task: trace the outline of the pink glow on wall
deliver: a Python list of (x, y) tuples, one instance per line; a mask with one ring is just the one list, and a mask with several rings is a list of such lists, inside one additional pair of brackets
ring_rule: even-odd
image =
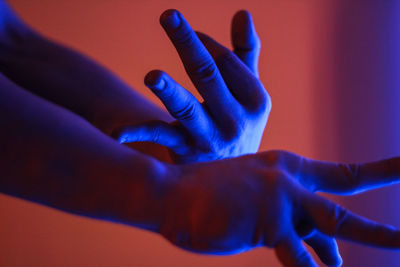
[[(148, 98), (159, 103), (143, 84), (143, 77), (150, 70), (156, 68), (163, 69), (187, 88), (193, 89), (174, 50), (158, 23), (158, 17), (164, 9), (175, 8), (181, 10), (195, 28), (207, 33), (229, 46), (229, 26), (232, 15), (239, 9), (248, 9), (253, 15), (262, 43), (260, 75), (273, 100), (273, 108), (261, 149), (286, 149), (310, 157), (329, 160), (362, 161), (400, 154), (400, 102), (399, 75), (395, 71), (399, 69), (400, 25), (397, 20), (398, 1), (365, 1), (307, 0), (301, 1), (277, 0), (167, 1), (156, 0), (142, 1), (116, 1), (86, 0), (53, 1), (9, 0), (26, 21), (46, 35), (82, 51), (111, 69)], [(129, 227), (73, 216), (0, 194), (0, 266), (240, 266), (280, 266), (272, 250), (261, 248), (244, 254), (226, 257), (208, 257), (192, 254), (176, 248), (157, 235)], [(400, 217), (394, 201), (399, 202), (399, 186), (348, 199), (334, 198), (355, 211), (377, 220), (400, 226)], [(341, 244), (345, 266), (398, 266), (400, 258), (398, 252), (371, 249), (350, 244)]]

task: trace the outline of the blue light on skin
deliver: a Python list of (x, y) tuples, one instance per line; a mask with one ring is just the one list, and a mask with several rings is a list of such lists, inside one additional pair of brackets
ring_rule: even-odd
[(258, 70), (257, 66), (260, 47), (260, 43), (249, 13), (245, 11), (240, 11), (234, 16), (232, 26), (232, 36), (234, 51), (227, 49), (205, 34), (193, 31), (189, 24), (177, 10), (168, 10), (161, 15), (160, 22), (179, 54), (187, 73), (204, 100), (201, 104), (191, 93), (181, 86), (163, 71), (155, 70), (148, 73), (145, 79), (145, 83), (162, 102), (170, 113), (177, 120), (169, 125), (163, 122), (154, 122), (138, 125), (125, 127), (114, 134), (121, 143), (140, 141), (154, 142), (168, 147), (173, 151), (176, 162), (181, 163), (199, 162), (238, 156), (257, 152), (271, 108), (271, 100), (266, 90), (258, 78)]
[[(334, 96), (335, 132), (332, 138), (337, 144), (337, 160), (348, 162), (366, 162), (400, 155), (400, 77), (399, 73), (400, 65), (400, 1), (366, 1), (361, 5), (355, 2), (336, 2), (334, 11), (335, 29), (333, 37), (334, 43), (332, 47), (335, 59), (332, 79), (334, 83), (331, 96)], [(365, 193), (347, 200), (343, 200), (345, 205), (355, 212), (365, 215), (378, 221), (383, 222), (399, 227), (400, 223), (399, 207), (400, 199), (400, 186), (396, 185), (382, 189)], [(372, 249), (344, 244), (342, 250), (343, 257), (348, 266), (377, 266), (398, 267), (400, 259), (398, 252)], [(375, 184), (364, 185), (363, 190), (373, 189)]]
[[(241, 70), (241, 74), (246, 73), (247, 69), (243, 67), (242, 63), (240, 63), (241, 61), (236, 60), (238, 61), (233, 60), (231, 63), (233, 64), (234, 68), (232, 69), (219, 67), (219, 71), (221, 72), (221, 76), (228, 75), (227, 77), (230, 78), (226, 82), (224, 79), (225, 84), (228, 88), (230, 90), (234, 90), (235, 94), (231, 94), (235, 96), (233, 97), (238, 97), (237, 101), (243, 106), (245, 106), (249, 103), (254, 100), (250, 95), (246, 95), (243, 99), (238, 96), (243, 91), (237, 90), (236, 92), (233, 87), (229, 85), (229, 81), (233, 80), (232, 84), (236, 84), (236, 85), (241, 83), (240, 75), (231, 75), (230, 77), (229, 73), (231, 73), (237, 69)], [(244, 233), (246, 229), (250, 229), (255, 226), (253, 225), (247, 221), (246, 220), (247, 217), (243, 217), (246, 218), (242, 221), (244, 226), (244, 227), (240, 229), (236, 229), (232, 234), (237, 234), (235, 238), (227, 239), (223, 241), (221, 241), (221, 246), (225, 246), (227, 247), (229, 252), (236, 253), (241, 251), (246, 250), (251, 246), (247, 245), (248, 240), (245, 240), (245, 244), (237, 243), (241, 241), (239, 234)], [(199, 35), (201, 40), (209, 51), (211, 56), (215, 59), (215, 64), (219, 66), (220, 59), (223, 58), (221, 55), (226, 55), (225, 52), (224, 48), (220, 46), (211, 39), (204, 35), (200, 34), (197, 35)], [(253, 119), (261, 117), (261, 118), (264, 116), (260, 116), (260, 112), (256, 110), (266, 108), (262, 106), (265, 105), (269, 102), (267, 101), (264, 103), (260, 103), (261, 106), (257, 108), (256, 105), (252, 105), (252, 107), (247, 109), (247, 116), (239, 117), (240, 118), (246, 118), (246, 120), (249, 120), (249, 118)], [(276, 219), (277, 223), (282, 223), (283, 221), (287, 221), (292, 218), (289, 216), (290, 212), (290, 207), (291, 207), (288, 203), (284, 203), (287, 204), (279, 208), (279, 212), (280, 211), (284, 210), (285, 212), (280, 219)], [(168, 86), (164, 86), (158, 91), (163, 92), (167, 91), (170, 92), (168, 93), (175, 92), (175, 93), (179, 90), (180, 94), (178, 93), (180, 95), (185, 95), (184, 91), (179, 89), (175, 88), (176, 91), (172, 90), (168, 91), (169, 88)], [(276, 166), (273, 164), (268, 164), (275, 168), (275, 170), (279, 167), (279, 171), (280, 171), (286, 167), (290, 166), (290, 164), (283, 164), (282, 166)], [(264, 94), (264, 91), (259, 88), (258, 89), (255, 85), (256, 90), (251, 93), (257, 95), (256, 99), (257, 98), (258, 99), (258, 93)], [(92, 217), (100, 218), (107, 219), (111, 219), (113, 218), (108, 215), (100, 215), (99, 213), (98, 217), (95, 215)], [(234, 134), (232, 139), (228, 140), (234, 142), (241, 141), (241, 139), (239, 138), (235, 138), (238, 137)], [(264, 160), (263, 155), (257, 155), (259, 156), (258, 161), (267, 162), (266, 160), (267, 156)], [(194, 129), (197, 130), (201, 129), (201, 127), (197, 126), (198, 121), (195, 121), (194, 125)], [(266, 194), (267, 197), (271, 197), (276, 190), (283, 187), (278, 187), (272, 192), (269, 193), (271, 194)], [(278, 225), (281, 227), (285, 229), (290, 229), (290, 225)], [(195, 57), (191, 57), (194, 56), (189, 53), (188, 59), (193, 60), (197, 58)], [(219, 253), (219, 249), (215, 249), (210, 251), (210, 253)], [(164, 74), (159, 72), (155, 72), (157, 78), (157, 74), (163, 75), (163, 80), (168, 78), (165, 78)], [(210, 172), (220, 176), (221, 170), (214, 172)], [(203, 80), (198, 77), (197, 78), (196, 82), (200, 82)], [(250, 65), (246, 67), (251, 71), (252, 71), (251, 66), (253, 65)], [(252, 206), (253, 205), (245, 205), (246, 207), (246, 211), (249, 209), (247, 208)], [(207, 55), (204, 51), (200, 54), (203, 56)], [(180, 119), (184, 121), (187, 123), (184, 119), (178, 116), (176, 116)], [(172, 139), (169, 137), (165, 139), (169, 141)], [(205, 114), (209, 116), (212, 114), (210, 110), (210, 114), (206, 113)], [(201, 117), (200, 115), (200, 119), (201, 118), (207, 119), (209, 117)], [(235, 122), (235, 123), (241, 120), (238, 119), (233, 121)], [(227, 136), (232, 136), (232, 133), (228, 133)], [(165, 101), (165, 95), (160, 97), (161, 99), (162, 97)], [(268, 199), (268, 203), (275, 203), (269, 201), (272, 199)], [(234, 162), (232, 165), (227, 167), (230, 167), (235, 166)], [(289, 169), (282, 173), (290, 172), (289, 171), (290, 167)], [(208, 169), (206, 167), (210, 165), (205, 165), (204, 169)], [(265, 224), (269, 227), (273, 224)], [(234, 130), (235, 126), (236, 125), (231, 125)], [(321, 177), (325, 177), (327, 175), (320, 175)], [(210, 82), (210, 79), (206, 79), (207, 82)], [(241, 202), (242, 198), (237, 197)], [(191, 102), (189, 101), (189, 103), (196, 103), (195, 101)], [(172, 109), (172, 113), (177, 111)], [(256, 184), (258, 188), (260, 184), (256, 183)], [(276, 194), (279, 196), (284, 196), (281, 194)], [(264, 214), (265, 210), (264, 210), (260, 213)], [(253, 75), (256, 76), (256, 75), (253, 70)], [(222, 90), (226, 90), (223, 88), (218, 88)], [(244, 90), (245, 93), (248, 93), (247, 90)], [(229, 95), (224, 95), (228, 98), (229, 98)], [(187, 103), (188, 101), (183, 101), (183, 103)], [(169, 85), (174, 84), (172, 81)], [(215, 73), (211, 71), (212, 72), (205, 72), (208, 73)], [(167, 100), (168, 104), (172, 103), (174, 102), (168, 102)], [(228, 247), (232, 247), (231, 251)], [(225, 135), (225, 139), (224, 141), (226, 141), (227, 140)], [(221, 98), (223, 99), (221, 100), (226, 100), (225, 98)], [(212, 152), (215, 152), (220, 150), (216, 150)], [(233, 223), (230, 225), (235, 226)], [(182, 50), (177, 49), (182, 52), (183, 54)], [(212, 98), (212, 96), (210, 100), (214, 100)], [(236, 106), (240, 107), (242, 106), (238, 105)], [(201, 114), (201, 110), (197, 110), (200, 112)], [(253, 130), (257, 128), (255, 128), (250, 129)], [(214, 139), (210, 140), (214, 142)], [(246, 181), (250, 181), (247, 178)], [(261, 179), (257, 179), (258, 182)], [(87, 217), (87, 214), (83, 214), (81, 215), (86, 215)], [(218, 111), (216, 114), (219, 115)], [(203, 50), (199, 47), (201, 52), (201, 50)], [(249, 76), (253, 78), (255, 77), (251, 76)], [(241, 191), (237, 192), (235, 193), (241, 193), (239, 192)], [(217, 82), (218, 85), (218, 81), (213, 81)], [(257, 85), (257, 82), (254, 84)], [(271, 216), (272, 217), (275, 219), (275, 217)], [(199, 51), (197, 50), (195, 49), (195, 51)], [(211, 110), (211, 106), (209, 109)], [(235, 162), (236, 164), (239, 162)], [(282, 179), (284, 178), (286, 177), (282, 177)], [(335, 179), (337, 178), (339, 177), (335, 177)], [(226, 188), (224, 185), (224, 189)], [(269, 112), (268, 108), (267, 111)], [(121, 145), (119, 148), (122, 147)], [(338, 182), (338, 180), (335, 181)], [(78, 214), (80, 214), (79, 211)], [(213, 224), (212, 227), (214, 227)], [(242, 66), (243, 68), (241, 69)], [(188, 95), (187, 93), (186, 96)], [(266, 100), (268, 99), (263, 99)], [(225, 103), (224, 101), (222, 102)], [(194, 130), (193, 133), (195, 132)], [(228, 168), (223, 168), (226, 169)], [(252, 169), (251, 167), (250, 170)], [(203, 178), (205, 177), (200, 177)], [(213, 179), (216, 180), (218, 179)], [(301, 192), (303, 191), (298, 191)], [(210, 225), (205, 225), (208, 226)]]

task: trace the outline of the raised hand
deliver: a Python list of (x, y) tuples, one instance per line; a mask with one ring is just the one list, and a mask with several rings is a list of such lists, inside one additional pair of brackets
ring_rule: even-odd
[(159, 121), (126, 127), (119, 131), (115, 135), (121, 143), (140, 141), (154, 142), (170, 148), (176, 157), (177, 162), (184, 163), (206, 161), (257, 152), (271, 107), (271, 101), (269, 96), (258, 78), (257, 64), (260, 46), (260, 42), (256, 33), (249, 12), (241, 11), (234, 16), (232, 24), (232, 41), (234, 53), (203, 34), (194, 32), (188, 23), (177, 10), (168, 10), (161, 15), (160, 22), (179, 54), (187, 72), (193, 83), (205, 101), (201, 104), (191, 93), (181, 86), (165, 73), (157, 70), (149, 73), (145, 79), (146, 85), (159, 97), (170, 113), (177, 121), (171, 124)]
[(322, 162), (310, 160), (291, 153), (280, 151), (272, 151), (253, 155), (205, 163), (182, 165), (178, 167), (182, 177), (169, 192), (165, 200), (165, 215), (159, 231), (174, 244), (183, 248), (201, 253), (222, 254), (236, 253), (260, 246), (274, 248), (278, 257), (284, 266), (317, 266), (302, 244), (302, 238), (312, 247), (323, 262), (329, 266), (338, 266), (342, 263), (334, 240), (328, 237), (335, 237), (368, 245), (396, 249), (400, 249), (400, 232), (392, 227), (374, 222), (354, 214), (312, 192), (315, 188), (309, 177), (322, 177), (332, 170), (337, 180), (341, 181), (348, 178), (348, 173), (340, 171), (341, 167), (336, 170)]

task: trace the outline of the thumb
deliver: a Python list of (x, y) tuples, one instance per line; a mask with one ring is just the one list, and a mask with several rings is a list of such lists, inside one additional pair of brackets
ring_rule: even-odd
[(114, 132), (114, 133), (111, 135), (121, 143), (140, 142), (150, 142), (158, 144), (167, 147), (173, 151), (176, 152), (177, 149), (185, 145), (185, 136), (175, 127), (165, 122), (161, 121), (153, 121), (137, 125), (124, 127)]

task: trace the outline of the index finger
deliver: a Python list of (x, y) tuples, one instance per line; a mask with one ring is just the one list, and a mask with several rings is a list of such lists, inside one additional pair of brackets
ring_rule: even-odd
[(347, 194), (352, 194), (381, 187), (400, 182), (400, 157), (373, 162), (358, 164), (332, 163), (332, 162), (320, 161), (302, 158), (299, 165), (298, 176), (300, 182), (308, 188), (314, 191), (320, 191), (332, 193)]
[(400, 249), (400, 231), (389, 225), (381, 224), (362, 217), (352, 213), (340, 206), (332, 202), (313, 193), (306, 193), (302, 203), (307, 215), (311, 220), (318, 230), (327, 235), (367, 245), (395, 249)]
[(224, 117), (231, 117), (233, 112), (232, 105), (235, 101), (224, 81), (213, 59), (188, 23), (180, 13), (176, 10), (167, 10), (160, 16), (160, 22), (176, 49), (180, 57), (189, 76), (203, 98), (213, 115), (218, 118)]

